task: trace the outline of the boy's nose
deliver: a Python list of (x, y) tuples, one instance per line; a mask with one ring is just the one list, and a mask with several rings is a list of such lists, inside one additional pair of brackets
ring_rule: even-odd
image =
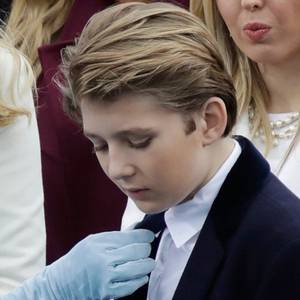
[(135, 170), (134, 166), (120, 157), (119, 157), (114, 156), (109, 159), (109, 162), (107, 168), (108, 175), (113, 181), (117, 181), (125, 178), (133, 176), (135, 174)]

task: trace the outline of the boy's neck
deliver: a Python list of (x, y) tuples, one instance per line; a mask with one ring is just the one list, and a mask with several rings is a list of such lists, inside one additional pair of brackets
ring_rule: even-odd
[(235, 142), (233, 138), (229, 137), (225, 137), (220, 139), (212, 144), (207, 146), (207, 151), (211, 152), (210, 153), (211, 164), (209, 173), (208, 174), (205, 181), (201, 183), (201, 185), (194, 189), (186, 198), (186, 199), (181, 202), (182, 203), (192, 199), (198, 191), (206, 185), (216, 174), (222, 166), (224, 163), (230, 156), (235, 146)]
[(212, 159), (211, 170), (207, 182), (215, 175), (224, 163), (229, 157), (233, 151), (233, 150), (235, 146), (235, 141), (230, 137), (224, 137), (226, 138), (222, 138), (207, 147), (210, 147), (209, 151), (211, 151)]

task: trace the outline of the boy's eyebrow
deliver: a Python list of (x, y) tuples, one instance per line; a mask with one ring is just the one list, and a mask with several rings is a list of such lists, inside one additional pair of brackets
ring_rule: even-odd
[[(136, 135), (136, 136), (140, 136), (148, 134), (154, 134), (154, 129), (150, 128), (142, 128), (139, 127), (135, 128), (131, 128), (126, 130), (122, 130), (117, 132), (113, 134), (113, 137), (120, 138), (131, 135), (131, 136)], [(94, 139), (102, 139), (102, 137), (90, 132), (84, 130), (83, 132), (86, 137)]]
[(131, 128), (126, 130), (122, 130), (118, 132), (117, 132), (112, 136), (117, 137), (122, 137), (131, 135), (132, 136), (137, 135), (135, 136), (140, 136), (148, 134), (153, 134), (154, 132), (155, 131), (151, 128), (142, 128), (139, 127), (135, 128)]

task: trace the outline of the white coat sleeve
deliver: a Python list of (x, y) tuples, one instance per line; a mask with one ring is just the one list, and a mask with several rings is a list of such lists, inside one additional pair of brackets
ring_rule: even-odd
[(5, 293), (18, 286), (26, 279), (30, 278), (45, 266), (45, 227), (43, 203), (43, 194), (41, 168), (40, 146), (32, 93), (30, 87), (26, 85), (26, 75), (24, 62), (21, 66), (21, 73), (15, 79), (13, 56), (6, 50), (0, 48), (0, 99), (6, 99), (10, 96), (7, 89), (9, 80), (13, 79), (17, 103), (31, 112), (31, 120), (24, 116), (17, 117), (13, 124), (0, 128), (0, 295)]

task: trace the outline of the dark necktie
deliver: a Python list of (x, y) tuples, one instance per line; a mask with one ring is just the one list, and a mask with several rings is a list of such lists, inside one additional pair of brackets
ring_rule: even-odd
[(135, 227), (135, 229), (147, 229), (152, 231), (155, 233), (157, 233), (163, 230), (166, 226), (165, 220), (164, 217), (164, 212), (161, 212), (161, 213), (149, 215), (146, 215), (142, 221), (138, 223)]
[[(164, 229), (165, 229), (166, 225), (164, 217), (164, 212), (158, 214), (146, 215), (142, 221), (135, 226), (135, 229), (147, 229), (159, 234), (152, 243), (152, 247), (150, 256), (151, 258), (155, 258), (160, 240), (162, 234)], [(129, 300), (146, 300), (147, 298), (148, 284), (146, 284), (131, 295), (126, 297), (120, 299)]]

